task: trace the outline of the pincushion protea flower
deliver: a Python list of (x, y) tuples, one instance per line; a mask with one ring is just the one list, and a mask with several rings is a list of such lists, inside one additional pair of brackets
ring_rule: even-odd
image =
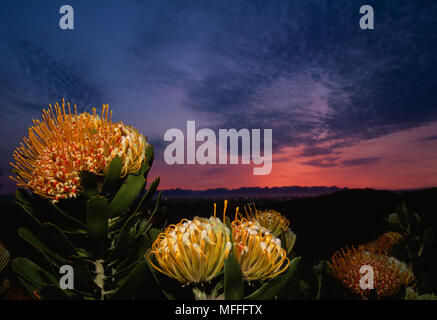
[[(175, 225), (171, 225), (162, 233), (157, 238), (152, 245), (152, 250), (148, 253), (147, 258), (151, 266), (162, 273), (185, 284), (206, 282), (211, 280), (218, 275), (224, 266), (224, 262), (232, 248), (230, 236), (230, 231), (225, 224), (215, 217), (205, 218), (195, 217), (192, 221), (184, 219), (179, 223)], [(151, 255), (156, 259), (157, 265), (152, 262)]]
[(282, 215), (278, 212), (272, 209), (262, 211), (257, 209), (254, 205), (252, 209), (249, 205), (247, 210), (245, 206), (245, 211), (247, 220), (252, 221), (256, 221), (263, 227), (271, 231), (275, 236), (279, 236), (282, 233), (286, 231), (290, 223), (289, 220)]
[(107, 104), (103, 105), (101, 115), (96, 115), (96, 109), (93, 109), (93, 114), (85, 113), (77, 114), (77, 109), (74, 105), (74, 112), (71, 112), (70, 104), (67, 102), (68, 112), (63, 99), (62, 105), (56, 104), (43, 111), (43, 121), (33, 120), (34, 125), (29, 130), (29, 136), (25, 137), (13, 155), (17, 163), (10, 163), (15, 169), (17, 177), (13, 179), (19, 187), (26, 188), (43, 197), (56, 201), (77, 196), (80, 191), (80, 173), (84, 171), (99, 175), (104, 175), (110, 162), (114, 157), (119, 156), (122, 160), (121, 177), (139, 170), (145, 158), (146, 139), (132, 127), (126, 126), (121, 122), (115, 123), (111, 121), (112, 115)]
[(345, 287), (358, 296), (365, 298), (369, 295), (369, 290), (365, 290), (360, 287), (360, 280), (363, 275), (359, 269), (364, 265), (369, 265), (373, 268), (374, 276), (374, 286), (379, 298), (394, 296), (399, 290), (402, 285), (410, 285), (414, 280), (414, 275), (410, 269), (402, 262), (393, 257), (389, 257), (375, 252), (361, 250), (353, 248), (346, 248), (345, 250), (337, 251), (333, 256), (328, 264), (337, 279), (341, 281)]
[(400, 234), (396, 232), (391, 232), (391, 231), (385, 233), (381, 235), (375, 240), (371, 242), (361, 245), (358, 247), (362, 250), (371, 251), (383, 254), (390, 254), (392, 251), (393, 247), (399, 243), (403, 238), (404, 237)]
[(260, 225), (258, 221), (249, 221), (244, 218), (240, 220), (236, 219), (232, 224), (232, 228), (234, 243), (234, 251), (236, 258), (240, 265), (244, 277), (247, 281), (256, 280), (262, 280), (272, 278), (287, 270), (289, 263), (286, 252), (281, 246), (281, 241), (268, 230)]

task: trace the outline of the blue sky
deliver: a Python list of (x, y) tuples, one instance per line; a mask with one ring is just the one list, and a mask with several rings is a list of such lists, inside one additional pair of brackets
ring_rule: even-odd
[[(437, 154), (437, 108), (435, 96), (437, 65), (437, 1), (312, 1), (181, 1), (1, 1), (0, 8), (0, 106), (3, 115), (0, 119), (2, 183), (8, 191), (13, 187), (8, 181), (10, 154), (27, 131), (32, 119), (40, 117), (42, 108), (64, 97), (84, 110), (109, 102), (116, 119), (132, 125), (148, 136), (158, 149), (156, 173), (167, 178), (163, 186), (200, 188), (247, 185), (340, 184), (344, 186), (362, 186), (376, 180), (383, 168), (393, 168), (393, 173), (369, 186), (396, 188), (431, 186), (437, 170), (430, 160)], [(283, 171), (261, 181), (250, 176), (251, 170), (236, 168), (218, 170), (193, 166), (188, 170), (166, 166), (162, 161), (163, 135), (168, 128), (184, 128), (187, 120), (195, 120), (199, 127), (222, 128), (273, 128), (274, 158)], [(359, 28), (359, 7), (364, 4), (374, 5), (376, 29), (364, 31)], [(75, 12), (75, 30), (61, 30), (58, 26), (61, 4), (71, 4)], [(380, 146), (396, 140), (399, 134), (406, 134), (405, 144), (387, 153), (382, 152)], [(241, 181), (230, 183), (225, 177), (236, 174)], [(359, 173), (373, 174), (373, 180), (362, 180)], [(402, 158), (403, 165), (393, 166), (393, 160)], [(416, 153), (409, 158), (404, 158), (408, 152)], [(404, 176), (405, 167), (413, 171)], [(410, 167), (409, 161), (422, 165)]]

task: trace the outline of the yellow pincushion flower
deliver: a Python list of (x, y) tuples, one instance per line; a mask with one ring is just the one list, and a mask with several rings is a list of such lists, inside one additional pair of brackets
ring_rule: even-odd
[(121, 122), (115, 123), (111, 121), (112, 113), (107, 105), (103, 105), (101, 115), (97, 116), (95, 108), (93, 114), (85, 113), (77, 114), (76, 105), (72, 113), (69, 102), (67, 113), (64, 99), (61, 105), (49, 106), (48, 110), (43, 110), (43, 121), (33, 120), (34, 125), (29, 130), (29, 136), (25, 137), (13, 155), (17, 163), (10, 163), (16, 170), (17, 178), (10, 177), (16, 182), (17, 186), (29, 189), (41, 196), (56, 201), (77, 196), (80, 191), (80, 172), (84, 171), (104, 176), (112, 159), (117, 156), (121, 157), (122, 161), (121, 177), (139, 170), (145, 158), (146, 140), (138, 131), (131, 127), (125, 125)]
[(366, 298), (369, 294), (369, 290), (360, 288), (360, 280), (363, 275), (360, 270), (363, 265), (369, 265), (373, 268), (374, 276), (374, 288), (377, 292), (379, 298), (389, 297), (395, 295), (399, 290), (402, 285), (411, 285), (414, 281), (414, 275), (407, 265), (393, 257), (391, 257), (374, 252), (361, 250), (353, 248), (347, 248), (335, 253), (328, 264), (337, 279), (341, 281), (343, 285), (353, 293), (362, 298)]
[(289, 263), (286, 252), (281, 246), (281, 241), (268, 230), (260, 225), (258, 221), (249, 221), (244, 218), (240, 220), (236, 219), (232, 224), (232, 228), (234, 243), (234, 252), (237, 260), (241, 267), (244, 278), (248, 281), (255, 280), (262, 280), (274, 277), (287, 270)]
[[(162, 233), (157, 238), (152, 245), (152, 249), (147, 256), (149, 263), (158, 271), (185, 284), (206, 282), (211, 280), (218, 275), (224, 266), (224, 262), (229, 254), (232, 247), (230, 236), (230, 231), (225, 224), (215, 217), (207, 218), (195, 217), (192, 221), (184, 219), (179, 223), (175, 225), (171, 225)], [(156, 266), (151, 258), (152, 254), (157, 263)]]
[(262, 211), (257, 209), (254, 205), (252, 209), (249, 205), (247, 210), (245, 206), (245, 211), (247, 220), (252, 221), (256, 221), (263, 227), (271, 231), (275, 236), (279, 236), (281, 233), (286, 231), (290, 223), (289, 220), (282, 215), (278, 212), (272, 209)]

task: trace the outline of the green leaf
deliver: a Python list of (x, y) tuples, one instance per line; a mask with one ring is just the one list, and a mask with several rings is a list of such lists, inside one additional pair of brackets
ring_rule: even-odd
[(32, 220), (38, 227), (43, 228), (43, 225), (35, 215), (32, 202), (31, 197), (27, 192), (21, 189), (17, 189), (15, 193), (15, 196), (17, 200), (18, 205), (22, 208), (24, 212), (28, 214)]
[(51, 274), (46, 271), (26, 258), (17, 258), (12, 261), (12, 265), (15, 272), (21, 277), (39, 291), (44, 285), (52, 284), (56, 286), (59, 284), (57, 279)]
[(76, 253), (77, 251), (77, 256), (81, 258), (89, 259), (92, 258), (92, 253), (91, 253), (86, 250), (82, 248), (75, 248)]
[(53, 249), (56, 248), (56, 252), (63, 255), (68, 257), (74, 255), (78, 255), (72, 243), (63, 231), (57, 226), (51, 223), (45, 223), (44, 225), (46, 228), (49, 242), (53, 245)]
[(409, 215), (408, 210), (405, 204), (406, 203), (402, 203), (399, 209), (398, 210), (398, 216), (400, 220), (401, 225), (402, 225), (406, 230), (408, 226)]
[(130, 264), (126, 266), (126, 264), (132, 259), (126, 259), (122, 261), (121, 261), (116, 265), (116, 269), (117, 271), (111, 275), (111, 278), (115, 278), (115, 282), (120, 282), (119, 284), (123, 283), (126, 279), (122, 279), (125, 277), (129, 275), (132, 270), (143, 257), (141, 257)]
[(81, 193), (87, 197), (92, 197), (98, 194), (98, 176), (90, 172), (84, 171), (82, 171), (81, 173), (80, 171), (81, 185), (84, 191)]
[[(226, 300), (239, 300), (243, 298), (244, 294), (244, 282), (240, 264), (238, 262), (235, 257), (233, 250), (232, 249), (224, 264), (224, 295)], [(229, 219), (230, 218), (226, 217), (225, 223), (228, 229), (232, 230), (231, 224)], [(233, 242), (232, 231), (231, 234), (231, 243), (233, 249)]]
[(156, 202), (155, 207), (149, 218), (149, 220), (150, 222), (158, 210), (160, 205), (161, 198), (162, 192), (159, 192)]
[(22, 277), (18, 276), (19, 281), (23, 284), (24, 288), (25, 288), (34, 300), (39, 299), (35, 294), (38, 290), (37, 288), (30, 283), (24, 279)]
[(132, 255), (135, 259), (139, 259), (144, 257), (144, 253), (148, 250), (147, 249), (151, 247), (152, 242), (150, 241), (150, 237), (146, 234), (137, 239), (135, 245)]
[(143, 188), (146, 182), (144, 175), (144, 171), (147, 169), (148, 165), (144, 162), (140, 170), (140, 171), (134, 174), (129, 174), (127, 178), (124, 182), (112, 201), (109, 206), (109, 217), (119, 216), (123, 214), (133, 203), (140, 192)]
[(143, 218), (139, 220), (137, 224), (136, 238), (138, 238), (144, 235), (147, 235), (148, 230), (151, 228), (151, 224), (149, 220)]
[(103, 196), (97, 196), (87, 201), (87, 228), (88, 236), (90, 241), (94, 246), (95, 250), (101, 250), (104, 246), (107, 239), (108, 223), (108, 202)]
[(122, 161), (121, 157), (117, 156), (115, 156), (111, 161), (109, 165), (108, 170), (105, 177), (103, 185), (103, 191), (106, 192), (110, 192), (114, 190), (117, 185), (118, 181), (119, 183), (122, 167)]
[(274, 299), (290, 282), (297, 269), (301, 259), (301, 257), (296, 257), (291, 261), (287, 272), (272, 279), (267, 282), (249, 296), (245, 297), (245, 300), (267, 300)]
[(69, 228), (78, 229), (82, 229), (84, 226), (84, 224), (77, 219), (71, 216), (63, 210), (56, 204), (51, 201), (49, 201), (51, 206), (56, 210), (56, 212), (60, 213), (61, 215), (64, 219), (69, 224)]
[(161, 233), (163, 232), (159, 229), (155, 228), (151, 228), (148, 233), (151, 241), (153, 243), (158, 237), (160, 233)]
[(130, 217), (126, 222), (121, 230), (111, 257), (116, 257), (127, 254), (128, 250), (135, 240), (136, 236), (136, 224), (139, 220), (141, 218), (141, 214), (137, 214)]
[(149, 203), (156, 191), (158, 187), (160, 182), (160, 178), (158, 177), (151, 183), (148, 190), (142, 198), (135, 211), (135, 212), (142, 211), (147, 207)]
[(86, 260), (81, 258), (73, 256), (71, 266), (73, 267), (74, 273), (74, 291), (82, 292), (81, 293), (82, 296), (84, 291), (90, 294), (95, 293), (100, 289), (94, 281), (95, 275), (94, 271), (96, 266), (93, 263), (85, 261)]
[(35, 236), (32, 232), (25, 228), (19, 228), (18, 231), (19, 236), (36, 248), (46, 258), (50, 265), (54, 266), (58, 269), (60, 265), (69, 263), (69, 261), (60, 255), (56, 253), (46, 246), (39, 238)]
[[(10, 255), (8, 251), (3, 247), (0, 244), (0, 272), (4, 269), (5, 269), (8, 264), (10, 259)], [(0, 277), (0, 281), (2, 280)], [(0, 284), (1, 286), (1, 281)]]
[(224, 291), (226, 300), (242, 300), (244, 293), (244, 287), (243, 276), (240, 265), (232, 252), (225, 261), (224, 266)]
[(44, 285), (39, 292), (42, 299), (47, 300), (70, 300), (73, 298), (68, 294), (67, 294), (66, 290), (63, 290), (58, 287), (54, 285)]
[(147, 162), (149, 167), (152, 167), (153, 162), (154, 158), (154, 147), (152, 145), (148, 145), (145, 152), (146, 162)]
[(153, 280), (152, 275), (144, 260), (145, 259), (141, 259), (135, 266), (130, 273), (120, 284), (120, 286), (112, 296), (111, 294), (111, 299), (115, 300), (124, 299), (133, 299), (136, 297), (136, 293), (141, 287), (145, 286), (149, 286)]

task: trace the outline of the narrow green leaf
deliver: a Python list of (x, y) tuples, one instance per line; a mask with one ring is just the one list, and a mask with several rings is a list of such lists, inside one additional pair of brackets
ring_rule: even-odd
[(110, 192), (114, 190), (120, 178), (122, 166), (122, 161), (121, 157), (117, 156), (111, 160), (111, 161), (109, 165), (108, 170), (105, 177), (103, 185), (103, 191), (106, 192)]
[(69, 228), (75, 228), (79, 229), (85, 226), (84, 225), (84, 224), (77, 219), (71, 216), (63, 210), (56, 204), (51, 201), (49, 201), (51, 206), (59, 213), (63, 216), (68, 223), (69, 224)]
[[(5, 269), (8, 264), (10, 259), (10, 255), (8, 251), (3, 247), (0, 244), (0, 272), (4, 269)], [(0, 277), (0, 281), (2, 280)], [(1, 286), (1, 282), (0, 284)]]
[(111, 202), (109, 206), (109, 217), (119, 216), (123, 214), (133, 203), (140, 192), (143, 188), (146, 182), (146, 180), (143, 174), (147, 166), (148, 165), (144, 163), (141, 170), (135, 174), (130, 174), (126, 179), (121, 187)]
[(146, 234), (144, 235), (139, 237), (136, 241), (135, 246), (133, 250), (132, 256), (136, 259), (139, 259), (144, 257), (144, 253), (151, 247), (152, 243), (148, 234)]
[[(143, 257), (139, 258), (141, 259), (137, 259), (133, 262), (127, 266), (123, 266), (124, 263), (119, 264), (116, 272), (110, 276), (112, 277), (110, 278), (114, 278), (116, 282), (121, 278), (128, 276), (132, 270), (138, 263), (139, 261), (143, 259)], [(124, 279), (119, 282), (122, 283)], [(120, 266), (122, 266), (122, 267), (120, 269)]]
[(92, 253), (91, 253), (86, 250), (82, 248), (75, 248), (75, 250), (77, 253), (77, 255), (78, 257), (88, 259), (92, 257)]
[(22, 278), (23, 277), (18, 276), (19, 281), (22, 283), (24, 287), (32, 298), (35, 300), (40, 299), (35, 295), (38, 290), (38, 289), (29, 282)]
[(28, 259), (26, 258), (17, 258), (12, 261), (12, 265), (15, 272), (21, 277), (28, 282), (35, 288), (39, 290), (45, 285), (49, 284), (58, 285), (58, 280), (54, 276), (43, 269)]
[(158, 187), (160, 182), (160, 178), (158, 177), (151, 183), (148, 190), (142, 198), (135, 211), (135, 212), (142, 211), (147, 207), (149, 203), (156, 191)]
[[(239, 300), (243, 298), (244, 294), (244, 282), (240, 264), (238, 262), (235, 257), (233, 250), (232, 249), (224, 264), (224, 294), (226, 300)], [(230, 221), (228, 217), (226, 217), (225, 222), (227, 227), (231, 232), (232, 228)], [(233, 249), (233, 242), (232, 231), (230, 238)]]
[(58, 287), (54, 285), (45, 285), (39, 291), (40, 295), (43, 300), (70, 300), (73, 298), (68, 294), (67, 294), (66, 290), (63, 290)]
[(29, 206), (31, 206), (31, 203), (30, 196), (25, 190), (21, 189), (17, 189), (15, 192), (15, 196), (17, 200), (21, 202), (23, 204)]
[(116, 292), (112, 296), (111, 294), (111, 299), (115, 300), (124, 299), (134, 299), (137, 291), (141, 286), (149, 285), (152, 280), (152, 276), (149, 269), (146, 264), (146, 260), (145, 262), (142, 258), (135, 266), (128, 276), (120, 284), (120, 286)]
[(49, 263), (57, 268), (63, 264), (68, 264), (69, 261), (46, 246), (39, 238), (35, 236), (32, 232), (25, 228), (19, 228), (18, 233), (20, 236), (22, 238), (33, 246), (46, 257)]
[(156, 202), (155, 207), (151, 214), (149, 218), (149, 221), (151, 221), (151, 220), (154, 216), (158, 210), (160, 205), (161, 198), (162, 192), (159, 192)]
[(243, 276), (240, 265), (234, 255), (232, 251), (225, 261), (224, 266), (224, 291), (226, 300), (239, 300), (243, 298), (244, 292), (244, 287)]
[(79, 292), (83, 295), (86, 293), (91, 294), (96, 293), (99, 289), (94, 281), (95, 275), (94, 270), (95, 272), (95, 266), (93, 263), (85, 261), (86, 260), (79, 257), (72, 257), (72, 261), (71, 265), (74, 271), (74, 291)]
[(57, 249), (56, 252), (64, 256), (68, 257), (74, 255), (78, 255), (71, 241), (61, 229), (57, 226), (51, 223), (45, 223), (44, 225), (46, 228), (48, 236), (48, 239), (52, 245), (52, 247)]
[(147, 162), (149, 167), (152, 167), (153, 162), (154, 158), (154, 147), (151, 145), (149, 145), (146, 149), (145, 155), (146, 157), (146, 162)]
[[(126, 255), (128, 250), (133, 244), (136, 238), (149, 229), (149, 225), (142, 226), (146, 228), (141, 228), (141, 224), (137, 229), (139, 223), (141, 223), (141, 219), (143, 215), (143, 212), (138, 212), (130, 217), (123, 226), (120, 232), (118, 239), (113, 252), (112, 257), (117, 257), (122, 255)], [(155, 189), (159, 183), (159, 178), (152, 183), (153, 187), (149, 188), (147, 194), (153, 194)], [(150, 218), (155, 214), (158, 209), (160, 201), (160, 196), (159, 194), (156, 204), (155, 208)]]
[(87, 201), (87, 230), (90, 243), (92, 243), (95, 249), (100, 250), (103, 248), (105, 243), (107, 239), (108, 223), (108, 202), (103, 196), (97, 196)]
[(21, 189), (17, 189), (15, 193), (15, 196), (17, 200), (17, 204), (22, 208), (24, 212), (28, 214), (33, 222), (38, 226), (41, 228), (43, 228), (42, 224), (36, 216), (31, 201), (30, 197), (31, 197), (27, 192)]
[(287, 272), (272, 279), (267, 282), (249, 296), (245, 297), (245, 300), (267, 300), (274, 299), (290, 282), (297, 269), (301, 259), (301, 257), (296, 257), (291, 261)]
[(116, 257), (127, 254), (128, 250), (135, 240), (136, 234), (136, 230), (135, 226), (141, 217), (141, 214), (137, 214), (131, 216), (126, 222), (121, 230), (111, 257)]

